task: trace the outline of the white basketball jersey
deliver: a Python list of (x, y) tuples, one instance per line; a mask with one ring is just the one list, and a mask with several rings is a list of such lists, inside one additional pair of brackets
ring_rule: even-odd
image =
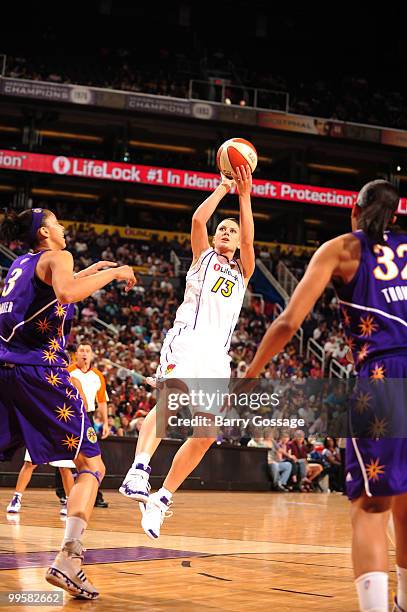
[(195, 331), (200, 338), (205, 338), (228, 351), (232, 334), (240, 313), (245, 292), (245, 286), (241, 268), (238, 262), (234, 260), (229, 261), (226, 256), (217, 253), (214, 249), (210, 248), (202, 253), (197, 261), (189, 270), (186, 277), (186, 286), (183, 303), (178, 308), (173, 328), (184, 326), (189, 331)]

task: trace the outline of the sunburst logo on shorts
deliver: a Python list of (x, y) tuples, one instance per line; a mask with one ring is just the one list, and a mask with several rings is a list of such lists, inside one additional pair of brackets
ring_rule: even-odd
[(172, 372), (176, 366), (176, 364), (169, 364), (166, 369), (165, 371), (165, 375), (166, 375)]
[(94, 444), (97, 440), (97, 436), (95, 431), (93, 427), (89, 427), (87, 430), (87, 437), (90, 442)]
[(66, 439), (62, 440), (62, 444), (67, 446), (69, 451), (71, 451), (77, 448), (79, 444), (80, 438), (76, 436), (73, 435), (75, 434), (66, 434)]

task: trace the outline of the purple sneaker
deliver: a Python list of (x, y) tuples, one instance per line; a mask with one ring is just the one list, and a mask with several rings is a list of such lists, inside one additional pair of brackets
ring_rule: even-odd
[(15, 494), (7, 507), (7, 513), (9, 513), (16, 514), (20, 512), (21, 508), (21, 496)]

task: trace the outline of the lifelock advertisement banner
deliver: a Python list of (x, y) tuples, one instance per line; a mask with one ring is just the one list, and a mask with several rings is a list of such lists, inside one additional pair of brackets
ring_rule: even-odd
[[(127, 182), (205, 191), (211, 191), (219, 184), (220, 180), (218, 174), (142, 165), (120, 162), (98, 160), (39, 154), (6, 150), (0, 150), (0, 169), (28, 171), (96, 179)], [(356, 202), (357, 192), (283, 182), (253, 179), (253, 189), (251, 194), (255, 197), (309, 204), (349, 208)], [(400, 199), (399, 214), (407, 214), (407, 198)]]

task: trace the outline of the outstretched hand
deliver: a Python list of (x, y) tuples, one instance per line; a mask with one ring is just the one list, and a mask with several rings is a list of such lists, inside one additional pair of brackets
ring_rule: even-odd
[(137, 282), (136, 278), (133, 271), (132, 266), (124, 265), (117, 268), (115, 272), (115, 279), (118, 281), (126, 281), (125, 292), (128, 293), (132, 289)]
[(250, 196), (251, 191), (252, 187), (252, 174), (248, 163), (246, 166), (242, 165), (236, 167), (236, 172), (233, 173), (233, 177), (236, 184), (237, 190), (239, 196)]

